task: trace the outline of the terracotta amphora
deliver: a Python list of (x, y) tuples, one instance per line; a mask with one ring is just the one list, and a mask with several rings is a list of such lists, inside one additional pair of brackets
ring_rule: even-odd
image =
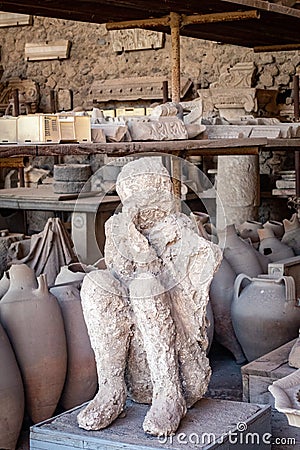
[(295, 256), (293, 249), (275, 237), (274, 231), (270, 228), (265, 228), (258, 230), (260, 238), (259, 252), (269, 258), (272, 263), (278, 261)]
[[(300, 309), (296, 304), (295, 283), (293, 277), (287, 276), (275, 278), (265, 275), (258, 278), (251, 278), (241, 273), (236, 279), (234, 287), (234, 297), (232, 305), (232, 318), (234, 329), (245, 355), (249, 361), (254, 360), (267, 353), (275, 349), (298, 336), (300, 321)], [(241, 287), (244, 281), (248, 282), (245, 288)]]
[(34, 423), (42, 421), (52, 416), (55, 410), (62, 391), (65, 379), (67, 363), (67, 357), (66, 340), (62, 316), (59, 305), (55, 297), (49, 293), (45, 274), (41, 275), (36, 279), (34, 271), (24, 264), (12, 266), (9, 271), (10, 279), (10, 286), (0, 303), (0, 320), (7, 333), (15, 353), (23, 379), (27, 412)]
[(234, 225), (228, 225), (226, 229), (219, 232), (220, 244), (222, 246), (224, 246), (224, 256), (236, 274), (245, 273), (250, 276), (256, 276), (262, 273), (262, 268), (258, 259), (256, 255), (255, 249), (247, 242), (238, 236)]
[(220, 266), (213, 278), (210, 288), (210, 302), (212, 306), (214, 318), (215, 338), (218, 342), (230, 351), (234, 356), (238, 364), (245, 361), (245, 357), (235, 334), (232, 323), (231, 314), (231, 306), (233, 298), (233, 289), (236, 275), (226, 259), (224, 257)]
[(244, 239), (250, 238), (255, 248), (257, 248), (259, 241), (259, 237), (257, 231), (257, 230), (263, 228), (262, 223), (256, 221), (248, 220), (243, 223), (237, 226), (237, 229), (240, 236)]
[(285, 232), (282, 238), (282, 242), (292, 248), (294, 252), (296, 255), (300, 255), (300, 222), (299, 222), (297, 214), (296, 213), (292, 216), (291, 220), (285, 219), (283, 221)]
[(264, 229), (265, 228), (271, 228), (273, 231), (275, 235), (275, 237), (281, 240), (284, 234), (284, 227), (282, 222), (271, 220), (268, 221), (263, 224)]
[[(70, 409), (74, 407), (90, 400), (94, 397), (97, 387), (97, 374), (94, 353), (91, 347), (90, 341), (82, 310), (79, 286), (85, 273), (79, 272), (73, 272), (66, 266), (61, 268), (61, 270), (56, 279), (55, 284), (59, 286), (51, 288), (51, 293), (55, 295), (60, 305), (63, 317), (67, 342), (68, 359), (66, 380), (60, 402), (64, 409)], [(78, 284), (75, 282), (77, 277)], [(65, 284), (60, 287), (59, 284)], [(65, 286), (69, 282), (70, 284)]]
[(8, 274), (8, 272), (4, 272), (2, 278), (0, 280), (0, 299), (5, 295), (9, 288), (10, 282)]
[(23, 385), (20, 373), (12, 347), (6, 334), (2, 326), (0, 324), (0, 449), (15, 450), (19, 434), (22, 426), (24, 411), (24, 394)]

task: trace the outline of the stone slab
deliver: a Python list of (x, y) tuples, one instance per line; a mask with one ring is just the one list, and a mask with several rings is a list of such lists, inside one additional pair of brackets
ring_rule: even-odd
[[(142, 427), (143, 419), (150, 406), (128, 402), (125, 417), (119, 418), (109, 427), (100, 431), (87, 431), (79, 428), (76, 421), (77, 415), (83, 406), (75, 408), (58, 416), (31, 427), (30, 438), (30, 450), (67, 450), (81, 448), (93, 450), (119, 450), (123, 449), (142, 450), (167, 449), (178, 450), (183, 448), (188, 450), (195, 449), (231, 449), (238, 450), (243, 448), (252, 449), (267, 449), (271, 448), (270, 444), (263, 442), (263, 436), (270, 432), (270, 408), (261, 405), (213, 399), (203, 399), (190, 410), (182, 421), (179, 429), (176, 434), (166, 440), (144, 434)], [(249, 433), (257, 433), (259, 442), (252, 445), (249, 437)], [(232, 443), (237, 437), (239, 442)], [(246, 443), (247, 432), (248, 434), (248, 442)]]

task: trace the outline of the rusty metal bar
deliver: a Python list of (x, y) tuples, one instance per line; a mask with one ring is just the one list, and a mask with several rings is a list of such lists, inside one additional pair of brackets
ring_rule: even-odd
[(253, 48), (255, 54), (256, 53), (262, 52), (283, 51), (298, 50), (300, 49), (300, 45), (299, 43), (297, 44), (281, 44), (275, 45), (261, 46), (257, 46)]
[[(172, 55), (172, 84), (171, 88), (172, 96), (172, 102), (180, 103), (180, 29), (181, 17), (178, 13), (171, 12), (170, 15), (171, 37)], [(172, 179), (176, 205), (176, 211), (181, 211), (181, 163), (180, 159), (173, 157), (172, 160)]]
[(294, 116), (295, 120), (298, 120), (299, 118), (299, 77), (298, 75), (294, 75), (293, 78), (293, 93), (294, 111)]
[(172, 14), (177, 14), (181, 19), (181, 27), (196, 24), (219, 23), (219, 22), (238, 21), (243, 20), (260, 19), (260, 12), (256, 10), (250, 10), (248, 11), (240, 11), (206, 14), (184, 15), (180, 16), (179, 14), (170, 12), (170, 16), (166, 16), (159, 18), (139, 19), (130, 21), (110, 22), (106, 23), (107, 30), (118, 30), (134, 28), (141, 28), (170, 27), (171, 18)]
[(259, 19), (260, 15), (259, 11), (255, 10), (251, 10), (249, 11), (241, 11), (227, 12), (207, 14), (202, 14), (188, 15), (190, 16), (183, 15), (181, 23), (182, 27), (195, 24), (219, 23), (222, 22), (235, 21), (255, 19)]
[(165, 27), (169, 27), (170, 25), (170, 18), (169, 16), (166, 16), (159, 18), (139, 19), (130, 21), (110, 22), (106, 23), (106, 27), (108, 31), (114, 30), (118, 30), (134, 28), (146, 28)]
[(172, 102), (180, 102), (180, 21), (181, 19), (179, 14), (171, 12), (170, 15), (171, 34), (172, 56), (172, 84), (171, 88), (172, 96)]

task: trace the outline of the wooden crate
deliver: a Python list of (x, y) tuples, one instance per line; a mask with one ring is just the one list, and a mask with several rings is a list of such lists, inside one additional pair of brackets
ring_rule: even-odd
[(275, 381), (284, 377), (292, 373), (296, 370), (288, 365), (288, 357), (291, 349), (296, 339), (290, 342), (246, 365), (241, 368), (243, 383), (243, 401), (253, 403), (257, 403), (271, 405), (272, 409), (272, 416), (271, 421), (272, 435), (273, 439), (281, 439), (281, 444), (274, 445), (274, 449), (279, 450), (289, 450), (292, 448), (299, 448), (300, 442), (300, 428), (290, 426), (286, 417), (283, 413), (278, 412), (274, 407), (274, 398), (268, 390), (268, 386)]
[(272, 384), (273, 382), (286, 376), (292, 373), (296, 370), (288, 365), (288, 357), (295, 340), (290, 342), (267, 354), (244, 366), (241, 368), (243, 384), (243, 401), (247, 402), (274, 405), (274, 399), (272, 395), (268, 390), (268, 386)]
[[(270, 408), (266, 406), (212, 399), (203, 399), (190, 410), (182, 421), (178, 432), (164, 441), (163, 439), (147, 435), (143, 432), (142, 425), (144, 418), (149, 406), (128, 402), (125, 417), (119, 418), (108, 428), (98, 431), (87, 431), (79, 428), (75, 419), (83, 406), (75, 408), (58, 416), (31, 427), (30, 440), (30, 450), (69, 450), (74, 449), (105, 450), (156, 450), (203, 449), (227, 449), (240, 450), (245, 448), (266, 450), (271, 448), (270, 444), (263, 439), (270, 430)], [(258, 445), (251, 445), (251, 436), (257, 433)], [(238, 443), (235, 442), (238, 437)]]

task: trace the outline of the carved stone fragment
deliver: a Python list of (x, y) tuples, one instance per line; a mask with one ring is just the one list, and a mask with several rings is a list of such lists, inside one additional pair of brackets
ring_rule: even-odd
[(112, 40), (113, 51), (118, 52), (151, 49), (155, 49), (162, 48), (164, 44), (164, 33), (140, 29), (129, 29), (127, 30), (122, 30), (110, 31), (110, 35)]

